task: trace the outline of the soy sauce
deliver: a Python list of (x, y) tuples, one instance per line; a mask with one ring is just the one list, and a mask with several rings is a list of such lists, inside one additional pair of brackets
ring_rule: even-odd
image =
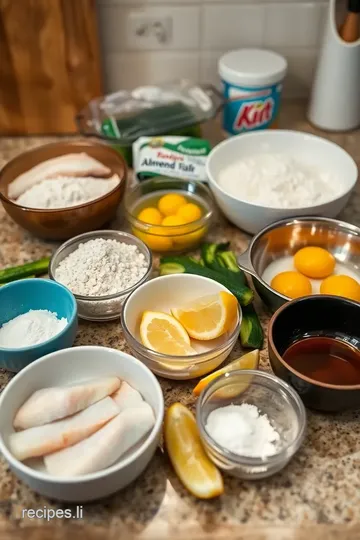
[(355, 385), (360, 384), (360, 351), (341, 340), (329, 337), (307, 337), (292, 344), (283, 354), (283, 358), (286, 363), (300, 373), (307, 377), (324, 383), (336, 385)]

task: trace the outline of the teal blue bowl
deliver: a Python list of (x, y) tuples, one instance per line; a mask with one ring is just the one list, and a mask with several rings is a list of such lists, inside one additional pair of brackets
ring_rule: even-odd
[(65, 328), (58, 334), (52, 338), (40, 344), (22, 348), (20, 342), (18, 349), (0, 347), (0, 367), (13, 372), (19, 371), (38, 358), (61, 349), (71, 347), (75, 340), (77, 329), (77, 304), (74, 296), (67, 288), (56, 282), (45, 279), (23, 279), (0, 287), (0, 326), (18, 316), (31, 310), (46, 310), (57, 313), (58, 318), (65, 317), (68, 322)]

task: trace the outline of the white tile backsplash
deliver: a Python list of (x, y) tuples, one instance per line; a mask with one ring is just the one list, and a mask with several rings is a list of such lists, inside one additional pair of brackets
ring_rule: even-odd
[(319, 36), (323, 12), (321, 4), (312, 2), (313, 3), (281, 4), (272, 4), (266, 7), (265, 14), (264, 47), (315, 47), (319, 41)]
[[(97, 0), (98, 6), (100, 35), (102, 46), (106, 91), (112, 91), (144, 84), (152, 84), (183, 77), (219, 85), (217, 70), (218, 58), (228, 50), (244, 47), (263, 47), (276, 50), (288, 58), (289, 70), (284, 89), (285, 95), (297, 97), (307, 95), (310, 89), (326, 12), (328, 4), (327, 0), (145, 0)], [(152, 46), (140, 51), (141, 46), (129, 32), (130, 19), (135, 12), (151, 17), (169, 17), (171, 21), (171, 37), (165, 44), (152, 41)]]
[(212, 50), (227, 49), (261, 45), (263, 40), (265, 16), (265, 8), (261, 5), (224, 5), (205, 5), (203, 8), (203, 13), (201, 29), (202, 39), (201, 44), (203, 50)]
[(114, 91), (122, 88), (129, 89), (139, 86), (150, 84), (156, 84), (181, 78), (186, 78), (197, 81), (199, 78), (199, 53), (195, 52), (146, 52), (112, 53), (104, 55), (105, 81), (105, 85), (108, 91)]
[(169, 50), (197, 50), (200, 44), (200, 8), (190, 6), (182, 7), (168, 6), (133, 9), (106, 5), (100, 11), (99, 17), (100, 31), (103, 41), (103, 47), (106, 53), (110, 53), (137, 50), (133, 39), (142, 40), (133, 36), (129, 31), (132, 16), (140, 15), (142, 18), (147, 16), (153, 20), (164, 17), (172, 20), (170, 41), (165, 44), (156, 41), (150, 50)]

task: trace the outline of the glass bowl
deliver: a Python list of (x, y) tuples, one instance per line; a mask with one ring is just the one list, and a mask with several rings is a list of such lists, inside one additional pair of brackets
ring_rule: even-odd
[[(158, 252), (182, 252), (193, 249), (200, 244), (207, 233), (212, 219), (214, 206), (210, 190), (201, 182), (162, 177), (158, 177), (142, 181), (125, 195), (125, 210), (127, 219), (131, 226), (133, 234), (146, 243), (151, 250)], [(201, 218), (195, 221), (178, 226), (171, 226), (155, 225), (143, 222), (137, 218), (138, 213), (156, 198), (169, 193), (178, 193), (184, 195), (189, 202), (193, 202), (203, 208), (203, 214)]]
[(237, 321), (231, 330), (219, 338), (210, 342), (197, 342), (197, 354), (189, 356), (176, 356), (159, 353), (144, 346), (141, 342), (139, 329), (141, 317), (144, 311), (156, 311), (169, 312), (171, 307), (194, 300), (194, 290), (200, 297), (219, 292), (227, 289), (220, 284), (210, 279), (201, 276), (188, 274), (174, 274), (167, 276), (157, 277), (138, 287), (127, 299), (123, 305), (121, 320), (124, 333), (127, 343), (133, 354), (145, 364), (156, 374), (168, 379), (183, 380), (200, 377), (212, 371), (225, 361), (233, 348), (239, 336), (241, 321), (241, 310), (239, 309)]
[[(196, 417), (201, 438), (205, 449), (210, 458), (219, 468), (232, 475), (244, 479), (258, 479), (270, 476), (284, 468), (300, 447), (304, 439), (306, 427), (306, 414), (304, 406), (298, 394), (286, 383), (272, 374), (255, 370), (240, 370), (227, 373), (217, 378), (202, 391), (197, 402)], [(270, 422), (280, 436), (277, 452), (273, 455), (266, 457), (251, 457), (238, 455), (221, 446), (211, 437), (206, 428), (207, 418), (212, 410), (232, 404), (237, 405), (248, 403), (256, 406), (262, 414), (266, 414)]]
[(49, 275), (51, 279), (58, 282), (55, 276), (57, 267), (64, 258), (77, 249), (80, 244), (96, 238), (111, 239), (126, 244), (135, 245), (144, 256), (147, 265), (147, 269), (143, 277), (134, 285), (118, 293), (109, 295), (95, 297), (93, 296), (85, 296), (73, 293), (77, 301), (79, 317), (86, 320), (99, 322), (113, 320), (120, 317), (122, 306), (124, 301), (132, 291), (149, 279), (152, 271), (152, 255), (149, 249), (142, 241), (130, 234), (120, 231), (102, 230), (100, 231), (90, 232), (79, 235), (62, 244), (52, 256), (49, 267)]

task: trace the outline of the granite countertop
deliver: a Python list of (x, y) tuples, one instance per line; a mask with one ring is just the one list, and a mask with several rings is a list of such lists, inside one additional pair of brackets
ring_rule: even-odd
[[(272, 478), (255, 482), (241, 481), (229, 477), (225, 478), (225, 493), (221, 498), (208, 502), (198, 501), (185, 491), (173, 471), (166, 456), (159, 449), (148, 468), (136, 482), (123, 491), (99, 502), (84, 505), (82, 520), (57, 519), (50, 522), (39, 519), (22, 518), (22, 509), (55, 508), (75, 508), (66, 504), (61, 505), (36, 495), (13, 475), (4, 461), (0, 459), (0, 539), (57, 540), (82, 538), (93, 539), (142, 539), (146, 540), (181, 539), (197, 540), (230, 538), (256, 540), (305, 540), (311, 535), (312, 540), (360, 539), (360, 414), (353, 412), (335, 416), (309, 412), (307, 435), (303, 446), (287, 468)], [(0, 266), (20, 264), (50, 254), (56, 245), (32, 237), (15, 224), (0, 207)], [(342, 146), (360, 163), (360, 131), (344, 134), (324, 134), (309, 125), (305, 119), (304, 104), (300, 102), (284, 103), (280, 126), (323, 135)], [(76, 345), (102, 345), (128, 351), (119, 323), (106, 323), (100, 324), (80, 322)], [(55, 137), (0, 138), (0, 165), (27, 148), (57, 139)], [(212, 240), (221, 241), (231, 239), (235, 250), (240, 253), (245, 249), (250, 238), (219, 216), (211, 235)], [(161, 384), (167, 407), (176, 400), (193, 407), (194, 400), (191, 394), (194, 383), (163, 380)], [(360, 187), (340, 218), (360, 226)], [(214, 122), (206, 126), (207, 135), (214, 143), (222, 139), (219, 123)], [(269, 369), (267, 350), (261, 352), (261, 369)], [(265, 329), (269, 316), (258, 303), (258, 310)], [(9, 379), (9, 374), (0, 370), (0, 383), (2, 388)], [(112, 227), (122, 228), (122, 218), (120, 214)], [(232, 356), (240, 355), (237, 347)]]

